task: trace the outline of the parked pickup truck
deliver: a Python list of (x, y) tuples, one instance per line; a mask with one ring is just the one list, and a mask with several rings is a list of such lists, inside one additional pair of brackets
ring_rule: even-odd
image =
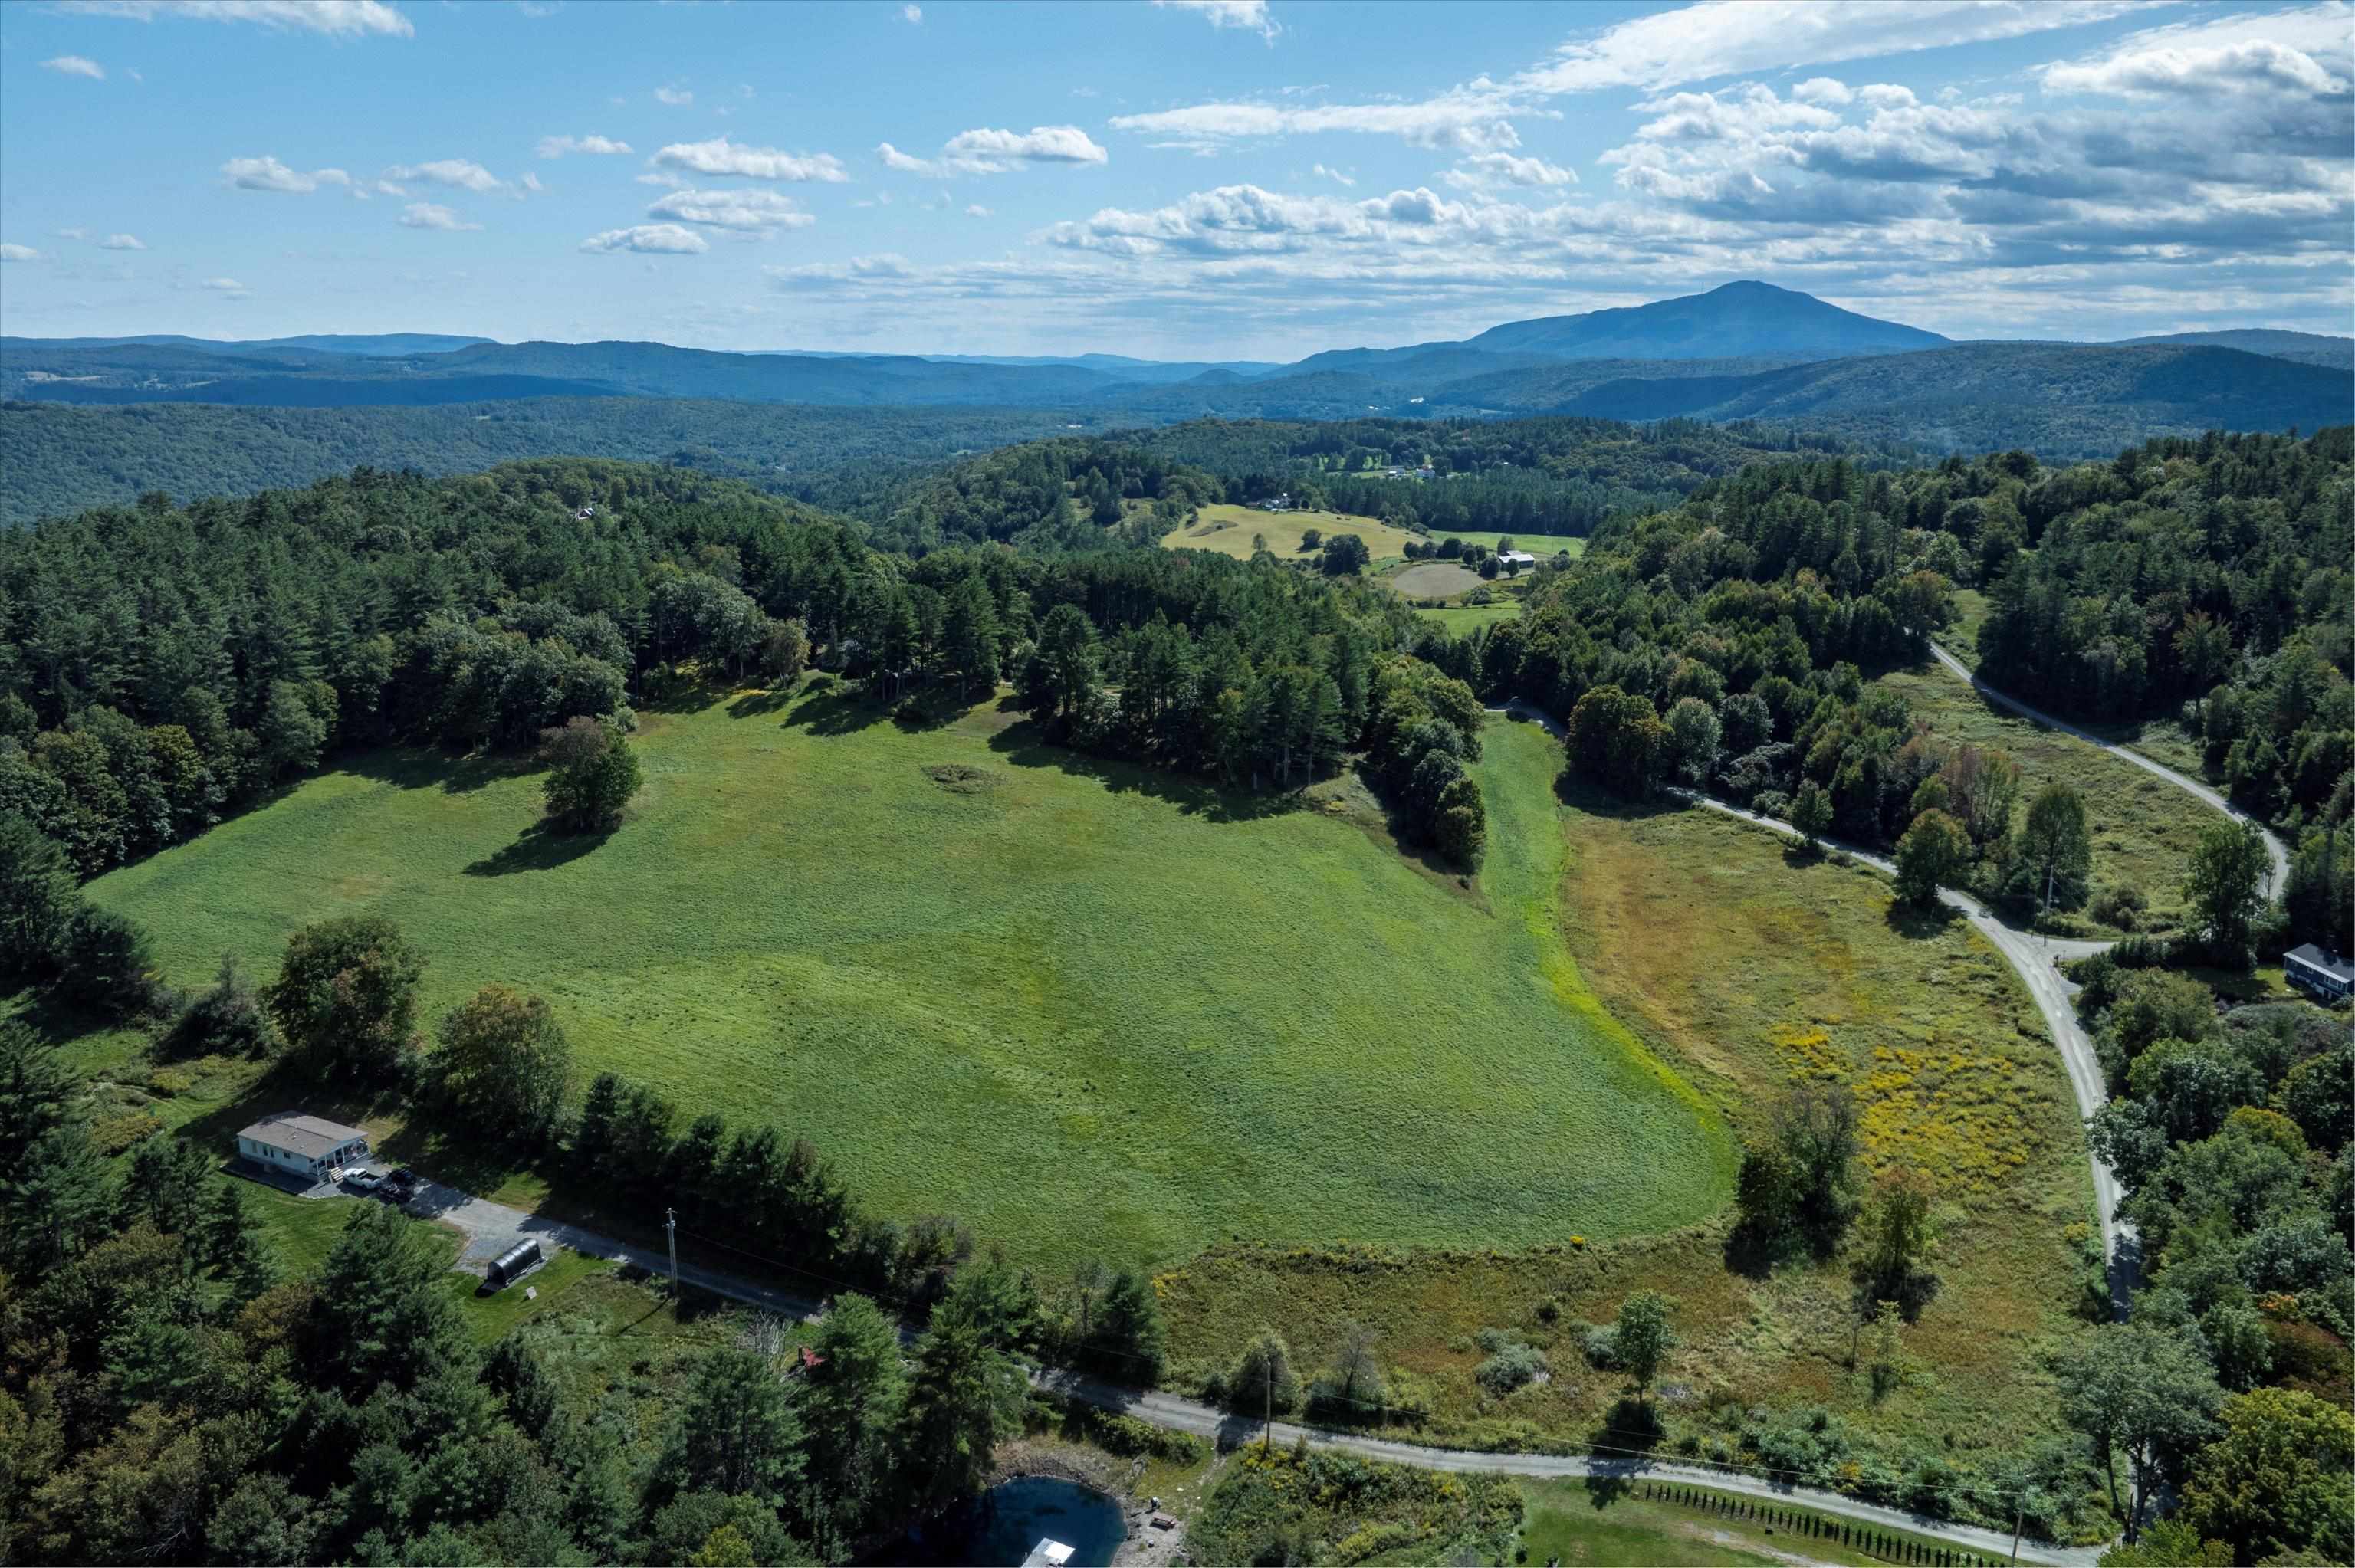
[(368, 1194), (376, 1192), (383, 1183), (385, 1178), (364, 1167), (346, 1169), (342, 1179), (343, 1185), (357, 1192)]

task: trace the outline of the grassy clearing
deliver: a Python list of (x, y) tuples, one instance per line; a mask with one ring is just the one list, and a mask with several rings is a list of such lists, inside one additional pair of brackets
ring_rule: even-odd
[(2179, 915), (2183, 877), (2198, 836), (2219, 819), (2216, 813), (2173, 785), (2074, 737), (2045, 728), (1991, 703), (1943, 666), (1885, 674), (1876, 683), (1903, 694), (1914, 715), (1947, 741), (2005, 748), (2022, 769), (2022, 806), (2046, 783), (2059, 781), (2073, 787), (2086, 802), (2094, 842), (2093, 881), (2096, 887), (2118, 883), (2139, 887), (2149, 900), (2151, 924), (2166, 924)]
[[(1592, 1482), (1574, 1479), (1523, 1482), (1524, 1520), (1514, 1562), (1607, 1565), (1771, 1563), (1881, 1564), (1889, 1562), (1841, 1542), (1842, 1520), (1808, 1510), (1687, 1488), (1656, 1489), (1647, 1483)], [(1954, 1550), (1940, 1542), (1899, 1531), (1875, 1531), (1882, 1538), (1938, 1552)], [(1742, 1515), (1762, 1508), (1771, 1510), (1784, 1523)]]
[[(429, 955), (421, 1014), (428, 1021), (494, 980), (547, 995), (569, 1032), (581, 1075), (611, 1066), (659, 1086), (688, 1115), (709, 1108), (811, 1137), (884, 1213), (957, 1213), (1026, 1262), (1055, 1269), (1092, 1250), (1139, 1263), (1175, 1260), (1229, 1237), (1407, 1246), (1508, 1245), (1665, 1230), (1714, 1213), (1729, 1195), (1733, 1149), (1720, 1115), (1615, 1026), (1582, 987), (1557, 935), (1554, 747), (1532, 729), (1500, 726), (1483, 773), (1495, 848), (1476, 885), (1437, 875), (1357, 822), (1048, 749), (993, 705), (942, 729), (910, 733), (832, 696), (748, 697), (650, 720), (638, 746), (647, 781), (628, 824), (602, 842), (537, 838), (537, 779), (508, 768), (389, 751), (306, 782), (267, 808), (92, 885), (92, 896), (141, 920), (170, 980), (204, 981), (225, 948), (266, 977), (297, 925), (364, 909), (391, 916)], [(989, 789), (950, 793), (924, 771), (944, 762), (984, 769)]]
[(1938, 642), (1967, 665), (1976, 666), (1977, 637), (1991, 610), (1991, 602), (1982, 591), (1971, 588), (1955, 588), (1953, 594), (1956, 620), (1936, 636)]
[(1518, 619), (1523, 610), (1519, 601), (1508, 599), (1486, 605), (1417, 609), (1416, 615), (1441, 626), (1456, 637), (1467, 636), (1479, 628)]
[[(2032, 1359), (2037, 1340), (2064, 1326), (2093, 1212), (2080, 1135), (2062, 1066), (2031, 1004), (2000, 958), (1965, 925), (1892, 914), (1887, 885), (1869, 874), (1786, 855), (1777, 840), (1708, 813), (1631, 811), (1583, 801), (1564, 811), (1571, 851), (1560, 906), (1572, 957), (1596, 998), (1741, 1123), (1759, 1114), (1794, 1074), (1837, 1073), (1859, 1094), (1871, 1164), (1902, 1162), (1931, 1171), (1945, 1196), (1945, 1291), (1902, 1340), (1913, 1376), (1877, 1403), (1861, 1371), (1851, 1368), (1847, 1274), (1838, 1266), (1785, 1268), (1762, 1281), (1725, 1267), (1722, 1224), (1646, 1239), (1548, 1252), (1420, 1254), (1223, 1247), (1166, 1277), (1163, 1291), (1180, 1359), (1210, 1361), (1263, 1323), (1280, 1325), (1303, 1362), (1321, 1365), (1352, 1318), (1376, 1329), (1390, 1358), (1431, 1393), (1438, 1431), (1494, 1442), (1575, 1442), (1595, 1432), (1622, 1392), (1618, 1377), (1589, 1370), (1570, 1337), (1572, 1321), (1609, 1322), (1630, 1293), (1654, 1287), (1677, 1298), (1683, 1338), (1659, 1399), (1672, 1438), (1717, 1442), (1716, 1409), (1813, 1403), (1835, 1412), (1864, 1438), (1893, 1447), (1913, 1439), (1970, 1450), (2008, 1444), (2053, 1425), (2050, 1388)], [(1513, 1330), (1550, 1351), (1551, 1380), (1500, 1399), (1475, 1382), (1480, 1328)]]
[(1200, 507), (1194, 522), (1169, 533), (1161, 539), (1162, 547), (1204, 549), (1246, 560), (1253, 554), (1253, 537), (1264, 537), (1266, 547), (1281, 560), (1309, 553), (1299, 549), (1305, 530), (1315, 528), (1327, 537), (1351, 533), (1365, 540), (1372, 560), (1403, 556), (1404, 546), (1413, 535), (1372, 518), (1330, 512), (1269, 513), (1241, 504), (1220, 503)]
[(1475, 572), (1449, 562), (1423, 562), (1408, 567), (1391, 575), (1385, 579), (1393, 589), (1407, 598), (1443, 598), (1468, 592), (1482, 586), (1485, 580)]
[(1467, 544), (1481, 544), (1494, 550), (1503, 539), (1511, 538), (1516, 548), (1529, 552), (1542, 561), (1558, 553), (1566, 553), (1574, 557), (1583, 555), (1587, 543), (1586, 537), (1577, 536), (1471, 530), (1438, 529), (1430, 535), (1435, 540), (1458, 538)]

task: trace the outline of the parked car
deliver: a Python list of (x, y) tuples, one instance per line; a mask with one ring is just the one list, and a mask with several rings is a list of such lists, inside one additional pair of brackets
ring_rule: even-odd
[(384, 1179), (377, 1173), (364, 1167), (346, 1171), (343, 1180), (344, 1185), (357, 1192), (365, 1194), (376, 1192), (381, 1186)]
[(404, 1202), (414, 1196), (421, 1180), (412, 1169), (403, 1167), (395, 1170), (385, 1178), (385, 1194), (396, 1202)]

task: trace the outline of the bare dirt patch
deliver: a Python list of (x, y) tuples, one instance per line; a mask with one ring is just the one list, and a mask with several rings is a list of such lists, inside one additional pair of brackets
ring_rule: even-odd
[(1476, 573), (1451, 564), (1426, 563), (1407, 567), (1388, 579), (1397, 591), (1409, 598), (1443, 598), (1467, 591), (1481, 585), (1483, 580)]

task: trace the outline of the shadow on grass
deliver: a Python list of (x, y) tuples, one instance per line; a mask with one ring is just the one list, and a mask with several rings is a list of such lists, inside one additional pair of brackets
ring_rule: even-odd
[(348, 1086), (325, 1086), (282, 1063), (259, 1077), (240, 1095), (181, 1126), (176, 1135), (207, 1149), (228, 1153), (240, 1129), (267, 1116), (284, 1113), (306, 1114), (356, 1126), (370, 1116), (401, 1110), (404, 1103), (393, 1092), (357, 1089)]
[(831, 736), (853, 734), (889, 720), (890, 711), (881, 705), (868, 703), (847, 692), (838, 691), (809, 694), (794, 706), (785, 722), (817, 736)]
[(473, 753), (458, 758), (427, 749), (390, 748), (358, 754), (342, 763), (346, 771), (401, 789), (438, 788), (448, 794), (467, 794), (501, 780), (539, 771), (539, 766), (528, 752), (503, 753)]
[(1632, 1461), (1647, 1460), (1666, 1435), (1656, 1411), (1647, 1403), (1624, 1396), (1615, 1401), (1592, 1436), (1592, 1444), (1602, 1457)]
[(1664, 795), (1633, 800), (1616, 794), (1565, 768), (1555, 776), (1554, 792), (1560, 802), (1592, 816), (1614, 821), (1639, 821), (1681, 812), (1690, 809), (1686, 801)]
[(491, 855), (475, 861), (464, 867), (465, 874), (476, 876), (498, 876), (523, 872), (552, 869), (585, 856), (602, 845), (612, 836), (611, 831), (581, 833), (563, 833), (543, 821), (528, 828), (513, 842)]
[(794, 688), (747, 691), (741, 694), (729, 704), (728, 710), (730, 716), (738, 718), (754, 717), (781, 711), (791, 702), (794, 694)]
[(987, 745), (1016, 767), (1053, 768), (1071, 776), (1094, 779), (1111, 792), (1140, 794), (1175, 806), (1184, 814), (1200, 816), (1216, 822), (1255, 821), (1283, 815), (1300, 809), (1301, 797), (1297, 790), (1263, 794), (1227, 789), (1200, 779), (1132, 763), (1094, 758), (1044, 742), (1034, 721), (1011, 726), (989, 737)]
[(1963, 913), (1943, 903), (1923, 906), (1899, 898), (1891, 900), (1885, 916), (1885, 923), (1891, 931), (1907, 940), (1923, 940), (1943, 936), (1966, 918)]

